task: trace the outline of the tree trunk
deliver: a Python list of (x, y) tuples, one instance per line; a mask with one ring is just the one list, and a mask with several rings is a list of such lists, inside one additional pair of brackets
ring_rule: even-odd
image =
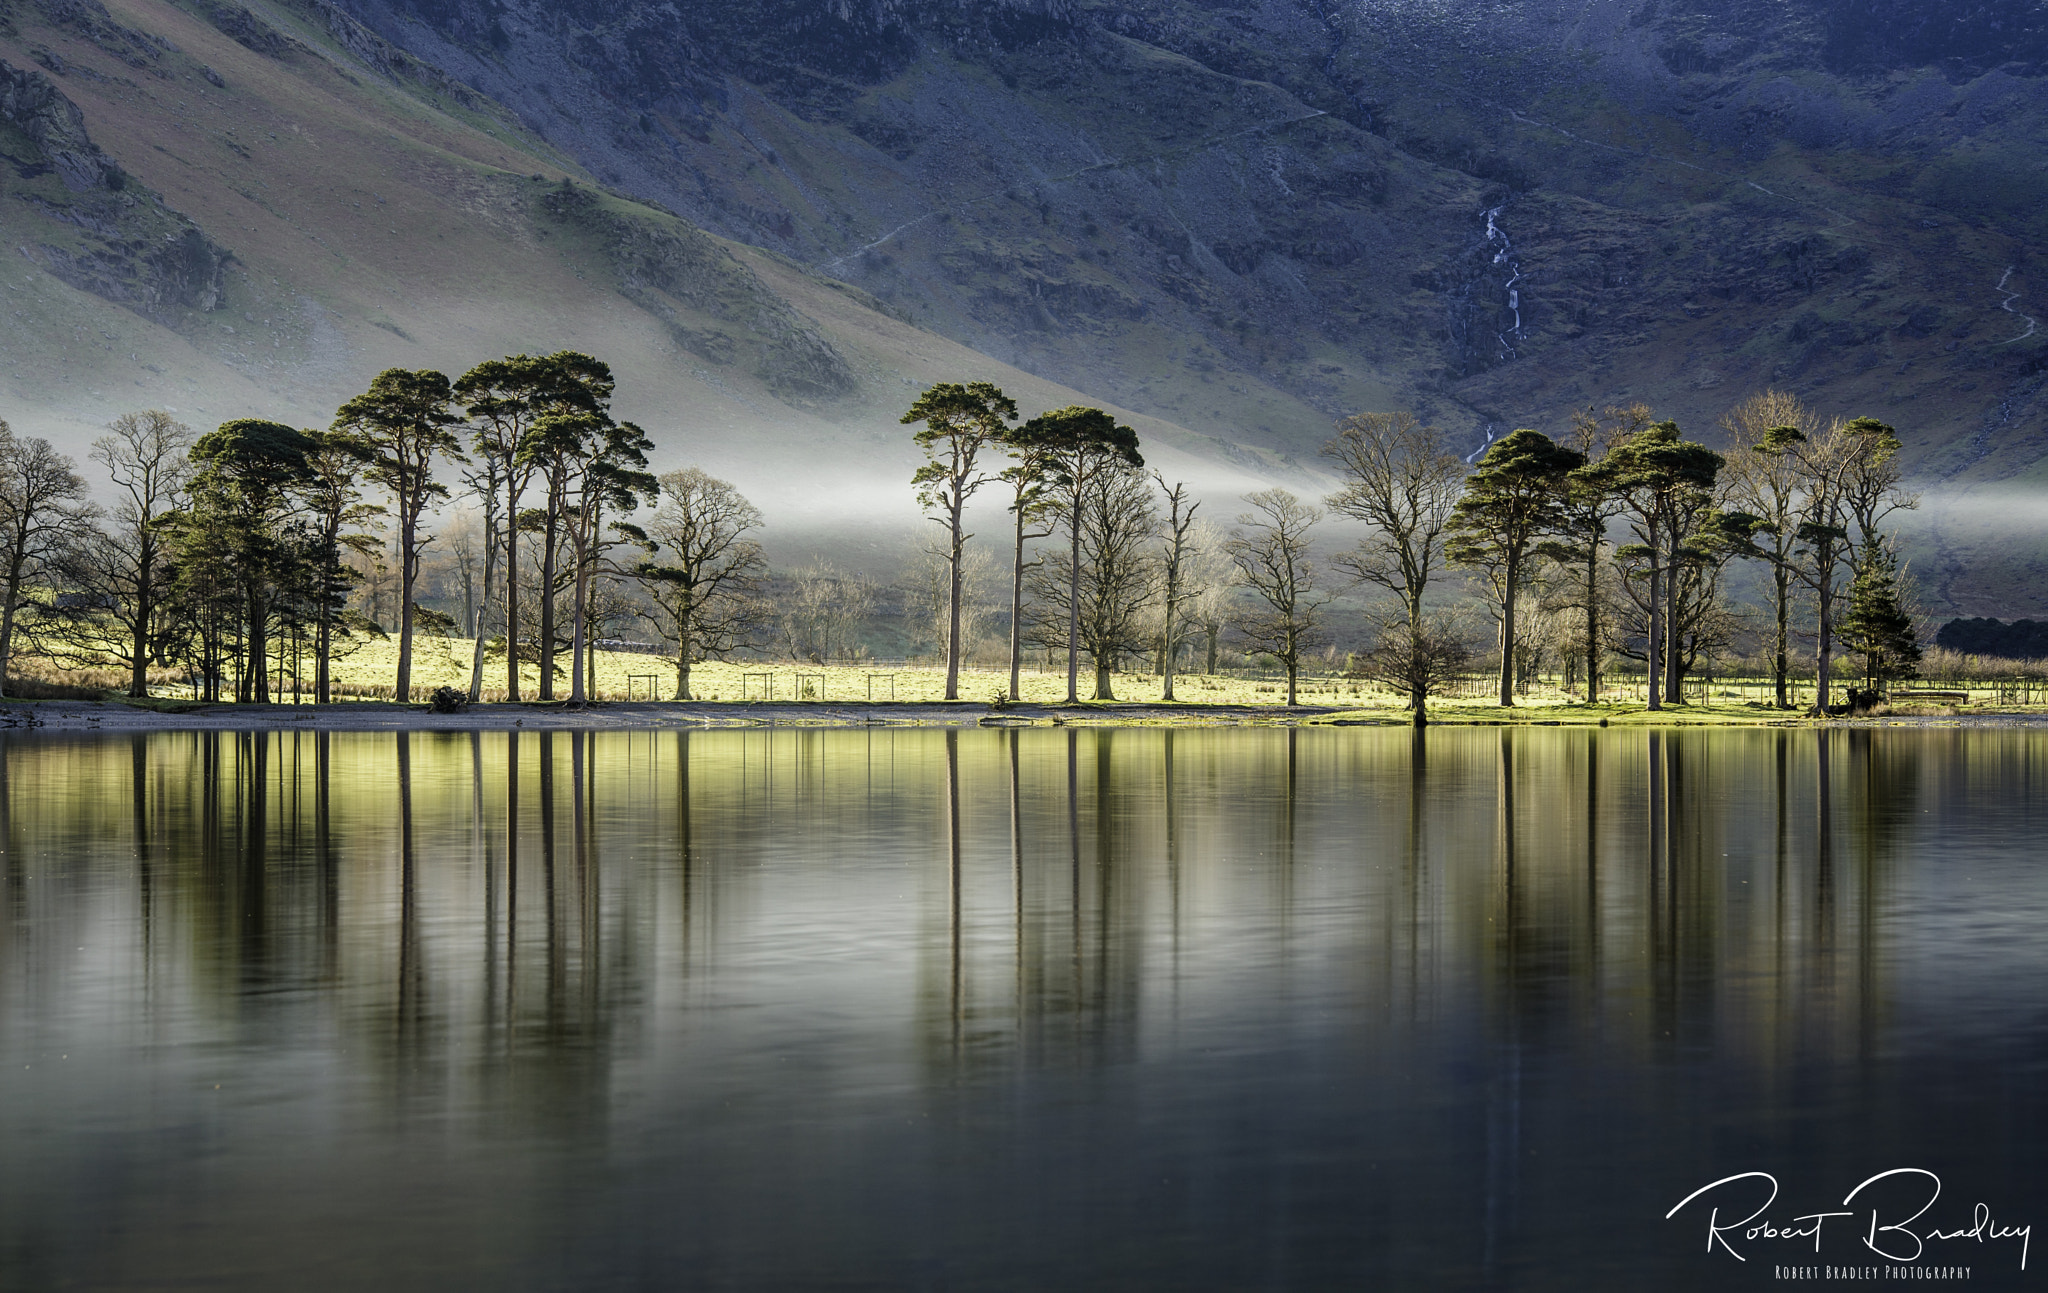
[(394, 699), (401, 704), (409, 703), (411, 698), (411, 664), (414, 617), (413, 596), (418, 566), (416, 518), (407, 518), (401, 522), (401, 605), (399, 609), (400, 641)]
[(248, 589), (246, 607), (248, 633), (243, 671), (237, 685), (237, 701), (247, 703), (268, 703), (267, 628), (267, 609), (256, 586), (252, 584)]
[(337, 545), (331, 526), (323, 550), (323, 568), (320, 575), (321, 585), (315, 629), (315, 703), (321, 705), (331, 703), (331, 668), (333, 611), (329, 599), (327, 586), (333, 568), (337, 563)]
[(1647, 708), (1652, 711), (1661, 710), (1661, 663), (1660, 612), (1662, 604), (1662, 571), (1659, 565), (1659, 555), (1653, 542), (1650, 557), (1650, 591), (1647, 606), (1647, 640), (1645, 653)]
[(958, 690), (961, 653), (961, 643), (964, 542), (962, 513), (963, 507), (956, 492), (950, 511), (950, 536), (948, 624), (945, 699), (951, 701), (959, 699)]
[(518, 702), (521, 698), (519, 644), (519, 624), (517, 612), (517, 551), (518, 533), (516, 496), (508, 491), (505, 527), (505, 622), (507, 665), (507, 702)]
[(586, 687), (585, 660), (587, 645), (586, 618), (584, 612), (584, 599), (585, 593), (580, 558), (572, 582), (572, 619), (570, 681), (570, 693), (568, 699), (570, 703), (585, 703), (588, 698)]
[(1586, 703), (1597, 703), (1600, 697), (1600, 640), (1598, 610), (1598, 541), (1592, 547), (1587, 564), (1586, 637)]
[(1095, 660), (1095, 690), (1093, 700), (1114, 701), (1111, 672), (1108, 661), (1099, 655)]
[(541, 586), (538, 592), (540, 603), (539, 662), (539, 699), (544, 702), (554, 700), (555, 618), (555, 589), (557, 534), (556, 521), (552, 515), (543, 533), (542, 570)]
[(1683, 662), (1683, 638), (1680, 629), (1681, 571), (1676, 558), (1677, 537), (1674, 533), (1673, 562), (1666, 588), (1665, 637), (1666, 698), (1668, 703), (1681, 706), (1686, 703), (1683, 692), (1684, 667)]
[(131, 675), (128, 695), (133, 699), (147, 696), (147, 663), (150, 625), (154, 611), (154, 584), (147, 573), (153, 564), (152, 548), (145, 542), (141, 548), (141, 561), (138, 570), (136, 613), (131, 650)]
[(486, 509), (483, 541), (484, 551), (484, 565), (481, 603), (472, 622), (473, 649), (469, 700), (474, 703), (480, 700), (485, 656), (485, 624), (488, 619), (493, 595), (496, 560), (496, 534), (495, 511), (493, 506)]
[[(1516, 641), (1515, 620), (1520, 567), (1519, 555), (1510, 550), (1506, 557), (1503, 588), (1501, 645), (1502, 657), (1499, 684), (1499, 704), (1503, 707), (1513, 707), (1514, 662)], [(1290, 672), (1290, 698), (1292, 691), (1292, 678)]]
[(1172, 617), (1169, 613), (1162, 638), (1161, 663), (1161, 671), (1163, 680), (1162, 693), (1162, 701), (1175, 701), (1174, 676), (1177, 651)]
[[(1831, 577), (1823, 577), (1819, 582), (1817, 593), (1816, 689), (1814, 713), (1824, 717), (1828, 712), (1831, 688), (1831, 660), (1833, 629)], [(1823, 558), (1831, 568), (1833, 555), (1831, 550), (1823, 553)]]
[(10, 562), (4, 590), (4, 602), (0, 602), (0, 697), (6, 696), (6, 683), (11, 665), (11, 653), (16, 601), (21, 586), (21, 574), (25, 559), (17, 555)]
[(1024, 563), (1025, 519), (1021, 499), (1016, 521), (1010, 625), (1010, 649), (1008, 699), (1013, 702), (1020, 700), (1021, 651), (1022, 647), (1021, 628), (1022, 587)]
[(1297, 704), (1298, 659), (1294, 654), (1290, 653), (1289, 658), (1284, 661), (1287, 672), (1287, 706), (1292, 707)]
[(676, 616), (677, 660), (677, 684), (676, 701), (687, 701), (692, 699), (690, 692), (690, 676), (693, 654), (694, 597), (692, 588), (678, 587), (679, 599)]
[(1078, 595), (1081, 542), (1079, 532), (1082, 504), (1077, 494), (1074, 507), (1068, 519), (1071, 540), (1070, 557), (1068, 664), (1067, 677), (1067, 702), (1072, 703), (1077, 701), (1079, 639), (1078, 622)]
[(572, 540), (574, 568), (572, 595), (571, 693), (569, 698), (572, 703), (588, 703), (591, 689), (586, 686), (586, 667), (592, 662), (588, 626), (588, 604), (590, 577), (589, 543), (582, 532), (580, 517), (579, 528)]
[(1782, 563), (1774, 566), (1775, 600), (1775, 631), (1773, 667), (1776, 707), (1782, 710), (1790, 708), (1788, 690), (1789, 668), (1789, 639), (1790, 575)]
[(1206, 625), (1206, 663), (1205, 676), (1214, 676), (1218, 667), (1218, 653), (1220, 630), (1220, 625), (1212, 621)]

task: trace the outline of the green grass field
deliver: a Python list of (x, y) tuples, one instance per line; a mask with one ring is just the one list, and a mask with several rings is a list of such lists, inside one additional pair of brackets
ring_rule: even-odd
[[(1431, 699), (1431, 718), (1440, 723), (1631, 724), (1750, 724), (1797, 721), (1798, 713), (1769, 708), (1770, 687), (1759, 678), (1716, 679), (1690, 692), (1691, 703), (1650, 712), (1636, 680), (1610, 683), (1600, 704), (1587, 704), (1555, 684), (1538, 685), (1505, 711), (1496, 702), (1492, 679), (1475, 675), (1450, 695)], [(722, 702), (938, 702), (944, 699), (944, 674), (939, 668), (819, 666), (779, 660), (705, 663), (692, 669), (693, 699)], [(1403, 699), (1367, 681), (1307, 674), (1299, 681), (1299, 704), (1327, 709), (1329, 720), (1405, 722)], [(676, 692), (673, 661), (652, 654), (599, 651), (593, 698), (600, 701), (670, 700)], [(1283, 707), (1285, 680), (1265, 676), (1183, 674), (1176, 678), (1176, 702), (1188, 706)], [(364, 643), (335, 663), (337, 701), (390, 701), (396, 666), (397, 644), (388, 640)], [(1967, 690), (1968, 702), (1902, 698), (1872, 717), (1935, 717), (2039, 711), (2036, 694), (2014, 695), (1989, 684)], [(421, 638), (415, 644), (412, 700), (421, 701), (439, 685), (467, 688), (472, 642), (461, 638)], [(1001, 669), (965, 668), (961, 675), (960, 701), (981, 706), (999, 701), (1006, 691), (1007, 673)], [(46, 682), (91, 688), (117, 688), (122, 680), (107, 671), (69, 671), (23, 662), (17, 672)], [(1021, 677), (1023, 701), (1056, 704), (1065, 698), (1065, 672), (1026, 668)], [(1161, 679), (1148, 673), (1119, 673), (1112, 682), (1118, 702), (1160, 702)], [(310, 661), (305, 661), (296, 696), (289, 667), (272, 678), (274, 698), (283, 703), (311, 703)], [(154, 678), (153, 694), (167, 704), (193, 699), (189, 685), (166, 674)], [(495, 703), (505, 697), (502, 657), (486, 661), (484, 700)], [(531, 665), (522, 670), (521, 699), (538, 699), (538, 671)], [(1080, 682), (1084, 700), (1093, 690), (1093, 673), (1084, 669)], [(557, 699), (569, 694), (568, 678), (557, 674)], [(1802, 703), (1811, 699), (1807, 690), (1794, 693)]]

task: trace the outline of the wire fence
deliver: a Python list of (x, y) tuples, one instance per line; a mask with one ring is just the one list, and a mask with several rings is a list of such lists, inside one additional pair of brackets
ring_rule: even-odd
[[(732, 661), (718, 668), (747, 676), (720, 690), (706, 669), (702, 681), (713, 684), (717, 698), (786, 702), (926, 699), (944, 670), (944, 659), (915, 655), (888, 657), (858, 655), (820, 660)], [(1931, 650), (1917, 678), (1895, 682), (1881, 690), (1892, 707), (2031, 707), (2048, 705), (2048, 661), (2004, 660)], [(1236, 699), (1275, 704), (1285, 699), (1286, 671), (1257, 660), (1222, 663), (1214, 672), (1177, 671), (1178, 699), (1188, 701)], [(1774, 708), (1777, 686), (1758, 660), (1714, 660), (1684, 680), (1682, 700), (1691, 704)], [(1338, 668), (1334, 660), (1319, 660), (1295, 680), (1302, 703), (1325, 705), (1399, 702), (1401, 693)], [(588, 698), (600, 701), (666, 700), (673, 695), (672, 672), (629, 667), (623, 675), (588, 690)], [(1585, 700), (1582, 678), (1546, 670), (1520, 679), (1515, 696), (1540, 703)], [(987, 700), (1007, 691), (1008, 664), (972, 660), (960, 669), (959, 696)], [(1444, 701), (1485, 701), (1498, 695), (1499, 679), (1495, 669), (1477, 668), (1437, 689), (1433, 695)], [(1598, 699), (1612, 703), (1645, 702), (1649, 691), (1640, 664), (1606, 670)], [(205, 692), (202, 678), (152, 669), (149, 692), (166, 699), (198, 700)], [(335, 680), (329, 690), (334, 701), (399, 701), (393, 685)], [(31, 667), (23, 673), (110, 689), (127, 682), (110, 671)], [(311, 678), (285, 670), (271, 677), (273, 703), (312, 703)], [(1788, 678), (1786, 703), (1795, 710), (1812, 706), (1816, 690), (1810, 661)], [(1021, 674), (1034, 680), (1063, 679), (1066, 660), (1042, 655), (1022, 662)], [(1840, 704), (1864, 680), (1846, 660), (1833, 675), (1831, 699)], [(1115, 675), (1118, 692), (1128, 698), (1142, 679), (1159, 677), (1142, 667)], [(436, 683), (413, 686), (405, 699), (420, 704), (431, 700)], [(503, 686), (482, 688), (480, 700), (500, 703), (508, 693)], [(1093, 664), (1083, 660), (1082, 694), (1093, 693)], [(522, 688), (521, 700), (537, 700), (539, 687), (531, 681)], [(234, 679), (222, 678), (216, 692), (233, 696)], [(559, 679), (555, 699), (567, 697), (569, 682)]]

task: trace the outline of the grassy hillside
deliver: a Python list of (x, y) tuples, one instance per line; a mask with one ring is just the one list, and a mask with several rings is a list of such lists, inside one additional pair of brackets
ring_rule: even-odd
[[(932, 381), (986, 378), (1002, 383), (1030, 412), (1088, 398), (908, 324), (866, 294), (773, 255), (715, 238), (662, 210), (609, 193), (488, 100), (409, 59), (332, 10), (129, 1), (106, 8), (15, 3), (0, 34), (0, 57), (24, 79), (40, 77), (80, 111), (91, 142), (123, 175), (120, 201), (201, 232), (221, 257), (217, 300), (144, 311), (115, 292), (69, 286), (51, 273), (53, 250), (79, 234), (78, 210), (117, 195), (66, 193), (23, 141), (0, 141), (0, 219), (7, 307), (0, 312), (0, 418), (80, 453), (109, 417), (135, 407), (168, 406), (200, 428), (231, 416), (260, 415), (316, 426), (385, 366), (462, 368), (495, 354), (573, 348), (605, 357), (619, 377), (617, 409), (654, 433), (659, 469), (695, 462), (735, 478), (765, 509), (783, 547), (825, 544), (832, 532), (896, 535), (918, 526), (907, 484), (913, 452), (897, 419), (917, 389)], [(1136, 421), (1158, 465), (1227, 491), (1283, 467), (1264, 455), (1143, 417)], [(148, 236), (123, 227), (100, 243), (144, 243)]]

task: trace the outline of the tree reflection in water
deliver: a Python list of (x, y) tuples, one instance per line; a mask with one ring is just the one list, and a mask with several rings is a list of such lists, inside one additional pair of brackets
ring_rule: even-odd
[[(794, 1286), (852, 1272), (855, 1282), (1219, 1286), (1381, 1279), (1451, 1286), (1570, 1284), (1585, 1262), (1707, 1287), (1725, 1271), (1687, 1265), (1645, 1204), (1758, 1165), (1825, 1178), (1867, 1166), (1875, 1127), (1885, 1156), (1948, 1153), (1974, 1195), (2031, 1180), (2041, 1133), (2001, 1122), (2041, 1054), (2038, 966), (1985, 953), (1962, 964), (1940, 912), (1965, 911), (1984, 946), (2031, 937), (2048, 882), (2017, 860), (2048, 764), (2034, 732), (1075, 729), (361, 734), (221, 732), (1, 740), (0, 1127), (15, 1161), (0, 1181), (0, 1268), (132, 1273), (201, 1253), (224, 1287), (276, 1245), (340, 1234), (388, 1266), (452, 1227), (476, 1243), (478, 1281), (539, 1288), (595, 1268)], [(305, 1208), (274, 1236), (229, 1223), (266, 1203), (288, 1144)], [(93, 1110), (121, 1110), (118, 1139), (92, 1141)], [(1929, 1100), (1940, 1101), (1939, 1141), (1912, 1132)], [(49, 1049), (96, 1062), (45, 1078)], [(219, 1126), (200, 1150), (178, 1128)], [(185, 1200), (200, 1160), (212, 1185)]]

